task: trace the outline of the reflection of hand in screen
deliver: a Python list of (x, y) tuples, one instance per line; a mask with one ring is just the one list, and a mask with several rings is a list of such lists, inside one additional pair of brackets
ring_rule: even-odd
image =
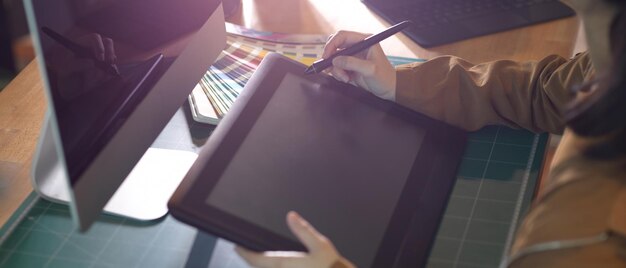
[(100, 35), (96, 33), (94, 33), (81, 37), (77, 42), (84, 45), (92, 50), (93, 54), (98, 60), (103, 61), (109, 64), (115, 64), (117, 59), (115, 53), (113, 40), (110, 38), (104, 38)]
[(91, 33), (69, 41), (79, 46), (79, 50), (69, 48), (58, 42), (53, 51), (47, 53), (46, 62), (53, 78), (57, 93), (65, 100), (70, 100), (92, 90), (100, 84), (109, 80), (115, 77), (110, 71), (102, 67), (107, 66), (114, 69), (117, 58), (115, 53), (113, 40), (102, 36), (96, 33)]

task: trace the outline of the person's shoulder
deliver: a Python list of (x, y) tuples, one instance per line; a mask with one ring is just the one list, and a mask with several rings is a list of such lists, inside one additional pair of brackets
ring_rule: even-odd
[(626, 179), (615, 164), (597, 161), (592, 161), (579, 157), (569, 159), (560, 163), (551, 169), (549, 179), (545, 188), (535, 201), (519, 230), (515, 248), (521, 248), (544, 242), (566, 240), (577, 237), (586, 237), (610, 231), (615, 228), (626, 232)]
[(567, 164), (568, 168), (554, 174), (552, 187), (545, 192), (536, 202), (520, 227), (507, 264), (511, 267), (543, 267), (547, 265), (553, 267), (589, 267), (592, 263), (594, 267), (624, 267), (626, 263), (626, 179), (623, 173), (619, 174), (611, 172), (590, 172), (590, 165), (582, 168), (579, 162), (572, 162)]

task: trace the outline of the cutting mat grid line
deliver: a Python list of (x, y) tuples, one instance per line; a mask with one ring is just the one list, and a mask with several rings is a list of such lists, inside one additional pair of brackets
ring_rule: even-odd
[[(534, 148), (533, 141), (540, 136), (544, 146), (548, 135), (537, 135), (526, 131), (497, 126), (490, 126), (469, 134), (467, 148), (458, 171), (457, 179), (430, 255), (428, 267), (497, 267), (504, 249), (514, 210), (518, 207), (527, 208), (531, 197), (527, 195), (523, 200), (524, 204), (517, 205), (525, 173), (530, 175), (526, 187), (532, 188), (537, 179), (538, 169), (541, 149)], [(84, 267), (90, 265), (94, 267), (184, 267), (196, 234), (196, 230), (169, 217), (160, 222), (142, 223), (131, 222), (112, 216), (105, 215), (85, 234), (78, 234), (74, 229), (67, 206), (40, 199), (29, 209), (22, 208), (18, 213), (27, 213), (21, 220), (8, 221), (11, 228), (5, 226), (0, 230), (7, 238), (0, 246), (0, 267)], [(199, 147), (183, 128), (189, 127), (184, 114), (180, 110), (152, 146), (198, 151)], [(219, 240), (209, 267), (246, 267), (237, 255), (232, 252), (232, 244)], [(388, 57), (394, 64), (413, 63), (416, 59)], [(528, 169), (532, 151), (536, 153), (534, 164)]]
[[(196, 236), (196, 230), (175, 220), (169, 216), (158, 222), (139, 223), (104, 214), (86, 234), (80, 234), (75, 231), (67, 206), (39, 199), (26, 211), (21, 221), (14, 222), (14, 228), (0, 247), (0, 267), (89, 267), (171, 267), (184, 267)], [(541, 147), (537, 150), (534, 163), (529, 170), (526, 164), (501, 164), (495, 147), (502, 142), (532, 147), (533, 140), (540, 137), (539, 147), (547, 141), (547, 135), (538, 135), (525, 131), (496, 126), (491, 126), (470, 134), (470, 140), (481, 141), (478, 146), (468, 146), (464, 156), (478, 154), (493, 147), (492, 156), (477, 165), (476, 160), (466, 157), (462, 161), (458, 176), (428, 261), (428, 267), (497, 267), (503, 252), (519, 194), (523, 175), (529, 174), (528, 188), (532, 188), (537, 179), (538, 159), (542, 158)], [(219, 240), (222, 245), (215, 248), (209, 267), (246, 267), (232, 249), (232, 244)], [(526, 154), (518, 157), (531, 159), (529, 149)], [(467, 176), (477, 173), (485, 176)], [(188, 142), (184, 139), (178, 139), (180, 143)], [(531, 199), (525, 198), (523, 202), (529, 203)], [(179, 147), (189, 147), (181, 143)], [(469, 204), (474, 206), (472, 213)], [(529, 204), (522, 204), (525, 209)], [(6, 225), (2, 230), (9, 230)]]

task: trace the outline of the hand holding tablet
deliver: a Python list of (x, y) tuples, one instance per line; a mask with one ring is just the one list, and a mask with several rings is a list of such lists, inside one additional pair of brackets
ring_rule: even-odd
[(290, 267), (313, 268), (321, 267), (346, 268), (351, 268), (356, 267), (340, 255), (330, 240), (320, 233), (296, 212), (291, 211), (287, 215), (287, 224), (295, 236), (305, 245), (308, 253), (291, 251), (278, 251), (259, 253), (248, 250), (239, 246), (235, 248), (236, 252), (252, 266), (257, 267)]
[(330, 240), (342, 255), (359, 267), (412, 267), (424, 264), (456, 176), (456, 171), (465, 143), (465, 132), (412, 111), (349, 84), (340, 82), (325, 74), (304, 75), (306, 66), (278, 54), (269, 54), (264, 59), (231, 109), (211, 135), (196, 161), (170, 200), (169, 207), (173, 216), (204, 231), (229, 240), (253, 251), (306, 251), (305, 247), (285, 223), (285, 215), (290, 211), (297, 211)]

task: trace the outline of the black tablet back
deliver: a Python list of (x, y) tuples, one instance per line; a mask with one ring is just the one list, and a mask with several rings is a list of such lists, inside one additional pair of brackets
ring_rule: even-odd
[(264, 60), (229, 113), (218, 125), (200, 156), (171, 200), (170, 207), (174, 216), (204, 230), (256, 250), (303, 250), (287, 227), (284, 219), (289, 210), (297, 211), (334, 242), (341, 253), (360, 267), (385, 267), (424, 264), (454, 179), (465, 141), (464, 132), (379, 98), (363, 90), (322, 75), (304, 76), (305, 66), (277, 54), (270, 54)]

